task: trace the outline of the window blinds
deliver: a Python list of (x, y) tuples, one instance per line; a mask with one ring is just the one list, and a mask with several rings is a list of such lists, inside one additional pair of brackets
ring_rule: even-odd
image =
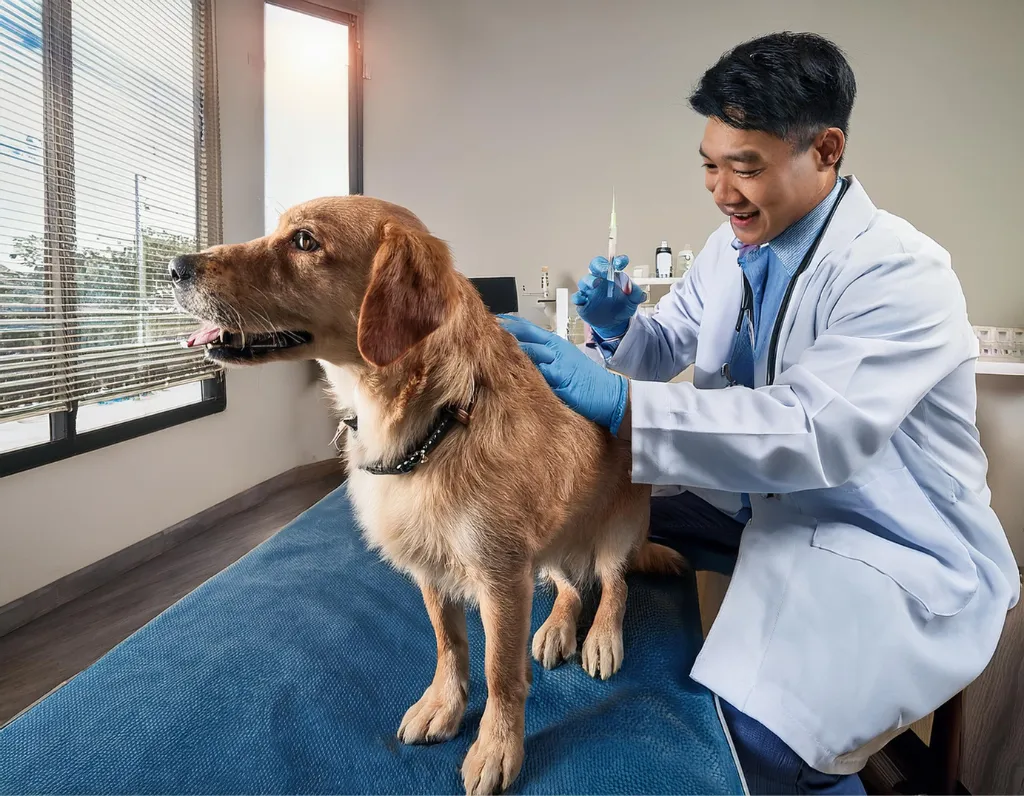
[(73, 405), (143, 393), (208, 377), (216, 369), (197, 352), (178, 345), (195, 323), (176, 311), (166, 274), (167, 261), (177, 253), (196, 250), (219, 240), (219, 195), (212, 52), (209, 0), (0, 0), (0, 421), (70, 409)]

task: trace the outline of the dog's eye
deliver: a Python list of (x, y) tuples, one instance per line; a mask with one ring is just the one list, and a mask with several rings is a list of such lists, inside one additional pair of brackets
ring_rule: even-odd
[(319, 244), (307, 230), (299, 230), (292, 236), (292, 244), (298, 249), (304, 252), (312, 252), (319, 248)]

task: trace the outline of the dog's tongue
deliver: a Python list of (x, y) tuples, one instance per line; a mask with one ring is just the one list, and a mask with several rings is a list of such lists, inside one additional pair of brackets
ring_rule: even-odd
[(186, 347), (202, 346), (219, 338), (221, 331), (220, 327), (212, 324), (204, 324), (201, 328), (190, 335), (185, 342)]

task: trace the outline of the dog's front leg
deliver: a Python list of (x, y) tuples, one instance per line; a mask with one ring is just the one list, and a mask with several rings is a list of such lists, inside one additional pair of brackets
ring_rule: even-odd
[(421, 581), (420, 586), (426, 608), (435, 632), (437, 644), (437, 663), (434, 678), (419, 701), (409, 708), (402, 720), (397, 736), (402, 742), (411, 744), (444, 741), (456, 736), (466, 706), (469, 674), (468, 649), (464, 609), (461, 604), (443, 595), (431, 584)]
[(601, 578), (602, 594), (592, 625), (584, 641), (581, 657), (583, 668), (593, 677), (607, 679), (619, 670), (624, 656), (623, 635), (623, 621), (627, 599), (628, 587), (620, 564), (616, 561), (604, 561), (598, 557), (597, 568)]
[(463, 763), (462, 772), (467, 794), (498, 793), (509, 787), (519, 774), (523, 759), (525, 722), (525, 703), (529, 687), (527, 671), (528, 657), (525, 653), (527, 648), (533, 589), (533, 572), (524, 567), (522, 571), (509, 577), (492, 578), (490, 583), (483, 587), (479, 596), (481, 617), (485, 633), (485, 667), (488, 695), (477, 738), (469, 750)]
[(576, 586), (562, 572), (552, 572), (551, 577), (557, 588), (557, 596), (549, 616), (534, 635), (532, 647), (533, 657), (547, 669), (551, 669), (575, 654), (577, 645), (577, 622), (582, 606), (580, 593)]

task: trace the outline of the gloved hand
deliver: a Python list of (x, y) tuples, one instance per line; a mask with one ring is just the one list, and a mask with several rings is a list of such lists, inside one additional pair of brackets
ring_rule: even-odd
[(498, 315), (502, 325), (518, 340), (523, 351), (529, 356), (555, 393), (565, 404), (582, 416), (609, 429), (613, 435), (617, 433), (625, 412), (628, 395), (627, 379), (602, 367), (571, 343), (555, 334), (521, 318), (505, 315)]
[(647, 297), (644, 291), (638, 288), (623, 270), (629, 262), (628, 256), (621, 255), (614, 257), (615, 281), (612, 296), (608, 297), (607, 282), (608, 259), (604, 257), (596, 257), (591, 261), (588, 272), (578, 283), (578, 291), (570, 297), (578, 307), (578, 314), (603, 339), (615, 338), (624, 333), (639, 304), (643, 303)]

